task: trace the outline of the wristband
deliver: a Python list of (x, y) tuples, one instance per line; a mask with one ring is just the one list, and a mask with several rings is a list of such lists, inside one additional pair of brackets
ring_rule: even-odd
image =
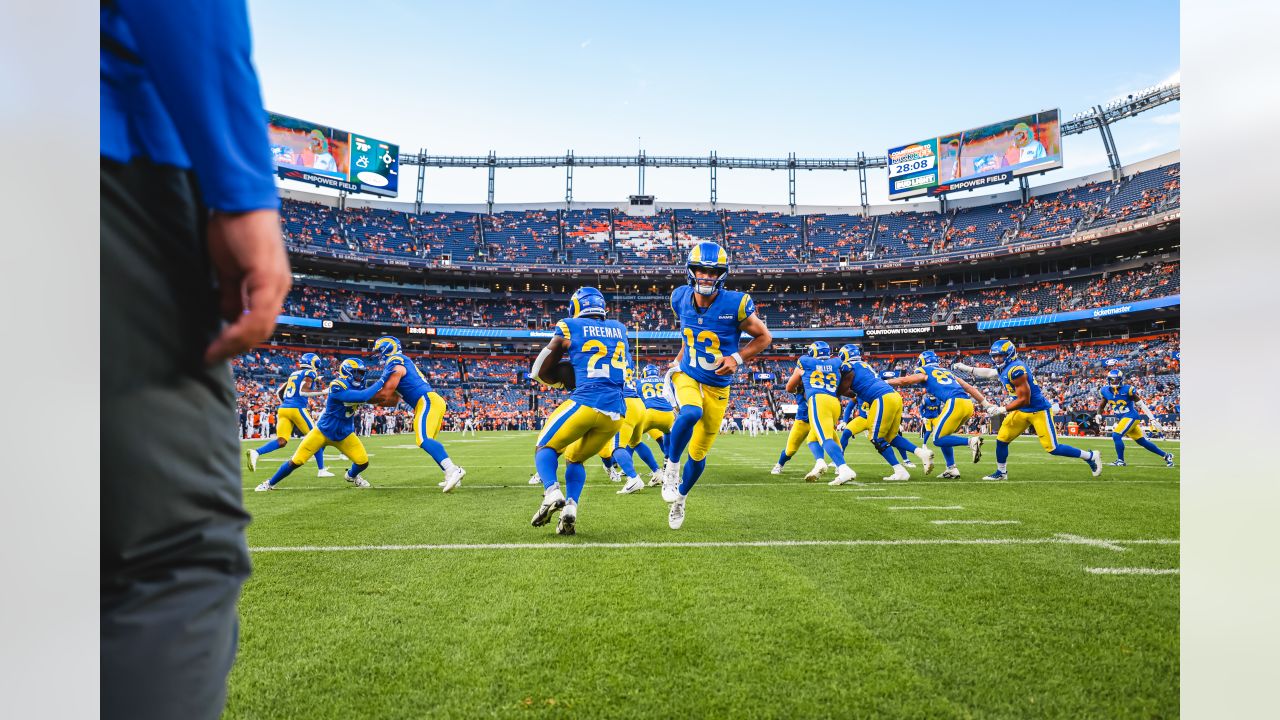
[(739, 365), (743, 365), (745, 362), (739, 352), (734, 352), (731, 356)]

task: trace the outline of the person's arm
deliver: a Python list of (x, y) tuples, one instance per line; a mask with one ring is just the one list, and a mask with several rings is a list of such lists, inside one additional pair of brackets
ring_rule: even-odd
[(317, 384), (309, 377), (303, 381), (303, 385), (299, 392), (300, 395), (308, 398), (327, 394), (327, 390), (312, 390)]
[(342, 402), (347, 403), (367, 403), (382, 389), (384, 382), (381, 378), (370, 387), (359, 389), (351, 389), (331, 390), (330, 395)]
[(1015, 399), (1004, 404), (1003, 406), (997, 405), (992, 407), (1003, 409), (1000, 413), (1016, 410), (1029, 404), (1030, 400), (1030, 386), (1025, 371), (1016, 375), (1010, 374), (1010, 382), (1014, 388), (1015, 392)]
[(955, 379), (961, 386), (980, 407), (985, 407), (988, 403), (984, 394), (971, 384), (956, 375)]
[(752, 340), (747, 345), (731, 355), (722, 356), (717, 363), (715, 371), (717, 375), (730, 375), (742, 364), (758, 355), (770, 346), (772, 341), (771, 333), (763, 321), (753, 312), (739, 324), (739, 330), (752, 336)]
[(397, 364), (391, 367), (389, 373), (384, 371), (382, 378), (384, 384), (382, 389), (373, 399), (374, 404), (386, 406), (386, 404), (392, 397), (401, 379), (407, 372), (405, 366)]
[(966, 373), (977, 379), (984, 380), (989, 380), (999, 378), (999, 373), (995, 368), (974, 367), (960, 362), (952, 364), (952, 369)]
[(1102, 390), (1099, 390), (1099, 404), (1095, 412), (1094, 419), (1100, 429), (1103, 427), (1103, 414), (1107, 403), (1106, 399), (1102, 395)]
[(893, 387), (900, 387), (908, 385), (913, 385), (923, 383), (927, 381), (927, 376), (923, 373), (913, 373), (915, 374), (892, 378), (884, 382)]
[(556, 379), (545, 376), (544, 371), (557, 366), (571, 344), (568, 338), (561, 336), (554, 336), (535, 360), (532, 370), (532, 374), (540, 383), (553, 387), (562, 387), (561, 383)]
[(856, 396), (852, 390), (853, 371), (849, 370), (842, 370), (840, 386), (838, 386), (837, 395), (852, 398), (856, 403)]
[(1131, 389), (1131, 397), (1136, 407), (1148, 420), (1153, 430), (1160, 431), (1163, 429), (1161, 424), (1141, 397), (1136, 389)]
[(793, 394), (799, 392), (802, 382), (802, 370), (798, 367), (794, 369), (792, 374), (788, 380), (786, 386), (786, 392)]

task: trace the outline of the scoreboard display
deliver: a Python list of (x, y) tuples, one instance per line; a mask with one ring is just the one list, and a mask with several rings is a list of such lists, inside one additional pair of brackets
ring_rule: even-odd
[(893, 148), (887, 151), (890, 200), (896, 200), (927, 194), (936, 195), (1010, 181), (1019, 176), (1060, 168), (1063, 164), (1059, 111), (1054, 109)]
[(277, 175), (282, 178), (355, 193), (362, 192), (391, 197), (398, 195), (398, 145), (277, 113), (269, 113), (269, 138)]

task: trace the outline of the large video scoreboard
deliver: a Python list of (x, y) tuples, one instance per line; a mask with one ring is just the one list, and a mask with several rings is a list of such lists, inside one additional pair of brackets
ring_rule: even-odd
[(392, 197), (398, 195), (398, 145), (277, 113), (269, 113), (269, 139), (278, 177), (355, 193), (363, 192)]

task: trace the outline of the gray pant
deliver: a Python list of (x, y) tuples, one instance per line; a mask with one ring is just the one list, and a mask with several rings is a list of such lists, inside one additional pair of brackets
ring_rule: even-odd
[(103, 718), (218, 718), (226, 701), (226, 678), (235, 657), (238, 630), (236, 602), (251, 568), (244, 533), (250, 517), (243, 510), (233, 384), (227, 363), (205, 368), (201, 356), (219, 325), (204, 237), (205, 216), (188, 173), (139, 161), (125, 165), (101, 161), (101, 709)]

